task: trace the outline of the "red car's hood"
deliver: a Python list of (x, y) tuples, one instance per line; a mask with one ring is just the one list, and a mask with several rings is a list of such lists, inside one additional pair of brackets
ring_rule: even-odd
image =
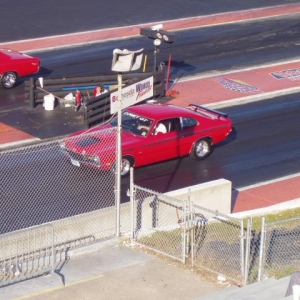
[[(95, 127), (91, 129), (84, 130), (72, 134), (64, 141), (66, 146), (71, 150), (75, 152), (90, 154), (100, 154), (104, 152), (113, 151), (115, 152), (117, 145), (117, 128), (107, 124)], [(136, 136), (126, 131), (122, 130), (122, 149), (134, 148), (136, 144), (138, 144), (143, 137)], [(105, 145), (105, 147), (102, 146)]]

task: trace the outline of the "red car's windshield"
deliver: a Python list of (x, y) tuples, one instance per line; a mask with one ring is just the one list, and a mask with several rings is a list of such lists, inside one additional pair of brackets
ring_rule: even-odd
[[(143, 136), (147, 135), (154, 121), (146, 117), (139, 115), (138, 115), (127, 110), (126, 110), (122, 112), (122, 129), (131, 133), (135, 135)], [(116, 127), (118, 124), (118, 117), (115, 117), (110, 123), (111, 126)]]

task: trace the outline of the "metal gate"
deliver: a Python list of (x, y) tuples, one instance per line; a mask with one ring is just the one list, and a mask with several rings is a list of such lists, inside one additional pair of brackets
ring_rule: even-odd
[(186, 234), (186, 202), (175, 199), (135, 185), (132, 186), (131, 191), (132, 227), (131, 232), (132, 237), (135, 242), (155, 251), (180, 261), (185, 262)]
[(247, 232), (244, 230), (243, 219), (238, 219), (192, 204), (191, 207), (193, 221), (190, 229), (192, 244), (192, 258), (193, 264), (201, 268), (208, 270), (217, 274), (221, 274), (228, 278), (239, 282), (244, 285), (245, 281), (245, 248), (244, 241)]

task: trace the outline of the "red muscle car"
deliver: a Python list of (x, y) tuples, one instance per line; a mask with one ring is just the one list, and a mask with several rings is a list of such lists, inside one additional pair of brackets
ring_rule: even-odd
[(8, 89), (13, 87), (16, 83), (19, 76), (20, 77), (27, 76), (38, 72), (40, 68), (40, 59), (15, 51), (8, 49), (0, 49), (0, 80), (3, 87)]
[[(232, 122), (225, 113), (210, 109), (204, 107), (196, 104), (190, 104), (187, 108), (166, 104), (143, 104), (126, 108), (122, 113), (122, 164), (121, 175), (124, 176), (128, 174), (131, 167), (138, 167), (184, 156), (189, 155), (193, 158), (199, 160), (206, 158), (211, 152), (211, 147), (216, 144), (226, 139), (232, 130)], [(118, 119), (115, 117), (108, 123), (96, 126), (93, 128), (74, 133), (64, 140), (61, 147), (75, 166), (85, 165), (102, 170), (108, 170), (114, 167), (116, 163), (116, 154), (117, 132)]]

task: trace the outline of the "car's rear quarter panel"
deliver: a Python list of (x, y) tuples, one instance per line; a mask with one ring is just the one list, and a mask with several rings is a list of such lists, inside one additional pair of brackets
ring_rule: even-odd
[(40, 68), (40, 59), (38, 58), (27, 56), (22, 56), (22, 54), (10, 56), (4, 53), (0, 52), (0, 74), (3, 74), (7, 72), (15, 72), (19, 77), (26, 76), (32, 74), (34, 74), (38, 72)]

